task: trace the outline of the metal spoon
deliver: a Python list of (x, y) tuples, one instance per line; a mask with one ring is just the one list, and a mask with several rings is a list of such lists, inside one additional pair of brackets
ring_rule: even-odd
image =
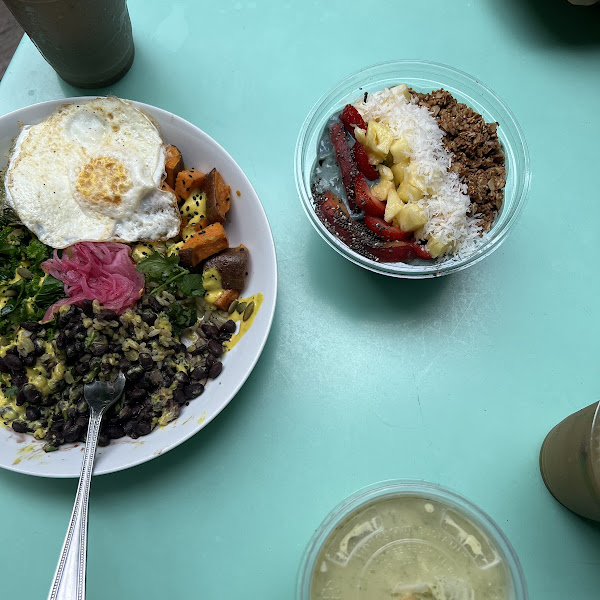
[(98, 381), (84, 386), (84, 397), (90, 408), (90, 415), (83, 463), (71, 518), (49, 595), (47, 600), (85, 600), (86, 559), (87, 549), (87, 513), (90, 487), (100, 425), (104, 413), (122, 394), (125, 383), (125, 376), (120, 372), (115, 382), (104, 382)]

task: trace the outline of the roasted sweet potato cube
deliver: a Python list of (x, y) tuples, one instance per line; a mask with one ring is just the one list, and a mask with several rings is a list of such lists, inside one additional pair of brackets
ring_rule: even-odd
[(207, 175), (193, 168), (191, 169), (183, 170), (177, 175), (175, 185), (175, 191), (178, 197), (185, 201), (194, 189), (200, 189), (203, 182)]
[(166, 148), (166, 156), (165, 165), (166, 177), (165, 181), (170, 187), (174, 189), (177, 176), (184, 168), (184, 165), (181, 153), (177, 147), (169, 144)]
[(215, 303), (216, 307), (221, 310), (227, 312), (233, 301), (238, 299), (241, 293), (237, 290), (227, 289), (224, 292)]
[(219, 223), (215, 223), (208, 226), (204, 229), (194, 234), (187, 239), (179, 251), (180, 260), (181, 264), (187, 267), (192, 267), (197, 265), (203, 260), (229, 247), (227, 235), (223, 226)]
[(230, 207), (230, 186), (226, 185), (221, 175), (216, 169), (212, 169), (210, 173), (205, 178), (200, 189), (206, 193), (207, 200), (206, 207), (206, 214), (207, 218), (210, 223), (224, 223), (228, 211)]
[(176, 195), (174, 189), (165, 181), (162, 182), (161, 186), (161, 190), (170, 192), (174, 195)]

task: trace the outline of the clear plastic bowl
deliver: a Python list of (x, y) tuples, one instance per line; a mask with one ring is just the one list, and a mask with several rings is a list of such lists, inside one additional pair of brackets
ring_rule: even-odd
[[(506, 600), (526, 600), (528, 596), (523, 573), (518, 559), (511, 545), (500, 529), (487, 514), (466, 499), (454, 492), (429, 482), (408, 480), (389, 480), (376, 483), (359, 490), (344, 500), (331, 511), (316, 530), (305, 550), (299, 567), (296, 591), (296, 600), (316, 600), (317, 596), (311, 596), (313, 576), (317, 569), (324, 573), (322, 563), (317, 561), (326, 543), (347, 531), (339, 526), (349, 517), (357, 516), (358, 521), (352, 521), (354, 537), (349, 540), (345, 537), (337, 548), (343, 548), (343, 552), (334, 554), (334, 561), (343, 561), (342, 553), (347, 552), (349, 557), (356, 555), (365, 563), (364, 572), (369, 573), (376, 568), (373, 559), (378, 559), (389, 565), (390, 554), (382, 558), (382, 551), (389, 551), (395, 545), (412, 544), (413, 550), (400, 550), (399, 556), (410, 556), (410, 552), (417, 552), (423, 562), (425, 556), (439, 555), (446, 566), (454, 562), (455, 554), (462, 553), (463, 560), (470, 550), (477, 549), (480, 541), (495, 553), (499, 561), (503, 562), (508, 577)], [(458, 529), (449, 533), (440, 527), (438, 537), (430, 537), (428, 542), (421, 538), (422, 526), (409, 528), (399, 515), (393, 520), (397, 526), (392, 530), (395, 537), (390, 541), (384, 533), (368, 531), (372, 524), (377, 529), (377, 506), (383, 502), (398, 497), (408, 497), (433, 502), (450, 512), (440, 515), (440, 521), (446, 521), (449, 514), (457, 520), (457, 515), (472, 526), (471, 530), (476, 536), (462, 535)], [(354, 600), (363, 599), (357, 588), (349, 595), (342, 595), (332, 575), (325, 598), (350, 597)], [(474, 555), (473, 562), (477, 569), (484, 571), (495, 565), (477, 563), (479, 557)], [(401, 573), (402, 565), (400, 561), (391, 564), (394, 573)], [(359, 587), (365, 595), (370, 583), (364, 578)], [(380, 532), (385, 532), (385, 527), (379, 523)], [(377, 541), (376, 535), (382, 535), (381, 541)]]
[[(522, 130), (508, 107), (493, 91), (478, 80), (467, 74), (445, 65), (419, 60), (401, 60), (377, 64), (361, 70), (344, 79), (321, 97), (309, 113), (301, 129), (295, 151), (295, 176), (297, 189), (307, 216), (319, 234), (332, 248), (352, 262), (372, 271), (394, 277), (421, 279), (439, 276), (462, 270), (478, 262), (493, 252), (505, 239), (514, 226), (528, 195), (531, 174), (529, 156)], [(427, 92), (442, 88), (483, 116), (486, 122), (497, 122), (499, 126), (497, 132), (504, 150), (507, 176), (503, 206), (490, 231), (483, 236), (480, 246), (470, 255), (461, 259), (445, 257), (429, 262), (423, 261), (413, 264), (375, 262), (353, 251), (327, 229), (315, 213), (311, 193), (311, 177), (316, 160), (318, 144), (328, 120), (332, 115), (367, 92), (374, 91), (404, 83), (418, 92)]]

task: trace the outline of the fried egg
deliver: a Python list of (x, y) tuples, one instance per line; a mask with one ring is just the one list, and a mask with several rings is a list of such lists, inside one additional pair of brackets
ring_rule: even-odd
[(64, 104), (41, 123), (23, 127), (16, 141), (5, 176), (6, 200), (23, 222), (44, 243), (55, 248), (64, 248), (80, 241), (158, 241), (174, 237), (179, 232), (180, 216), (174, 194), (160, 189), (165, 163), (165, 147), (159, 131), (151, 119), (129, 102), (113, 97), (95, 99), (77, 104)]

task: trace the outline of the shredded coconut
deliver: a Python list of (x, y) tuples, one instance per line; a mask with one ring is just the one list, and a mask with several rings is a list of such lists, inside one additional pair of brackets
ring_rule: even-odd
[(428, 220), (425, 226), (414, 237), (428, 239), (434, 236), (441, 242), (449, 244), (456, 258), (470, 254), (474, 251), (481, 240), (482, 230), (479, 215), (467, 216), (471, 203), (466, 187), (455, 172), (449, 170), (452, 162), (452, 155), (444, 146), (442, 140), (445, 134), (440, 128), (435, 119), (426, 108), (417, 104), (417, 99), (407, 100), (399, 86), (369, 93), (366, 99), (357, 101), (354, 105), (367, 123), (373, 119), (388, 126), (397, 138), (405, 138), (410, 148), (411, 167), (418, 176), (422, 178), (430, 192), (415, 203), (425, 211)]

